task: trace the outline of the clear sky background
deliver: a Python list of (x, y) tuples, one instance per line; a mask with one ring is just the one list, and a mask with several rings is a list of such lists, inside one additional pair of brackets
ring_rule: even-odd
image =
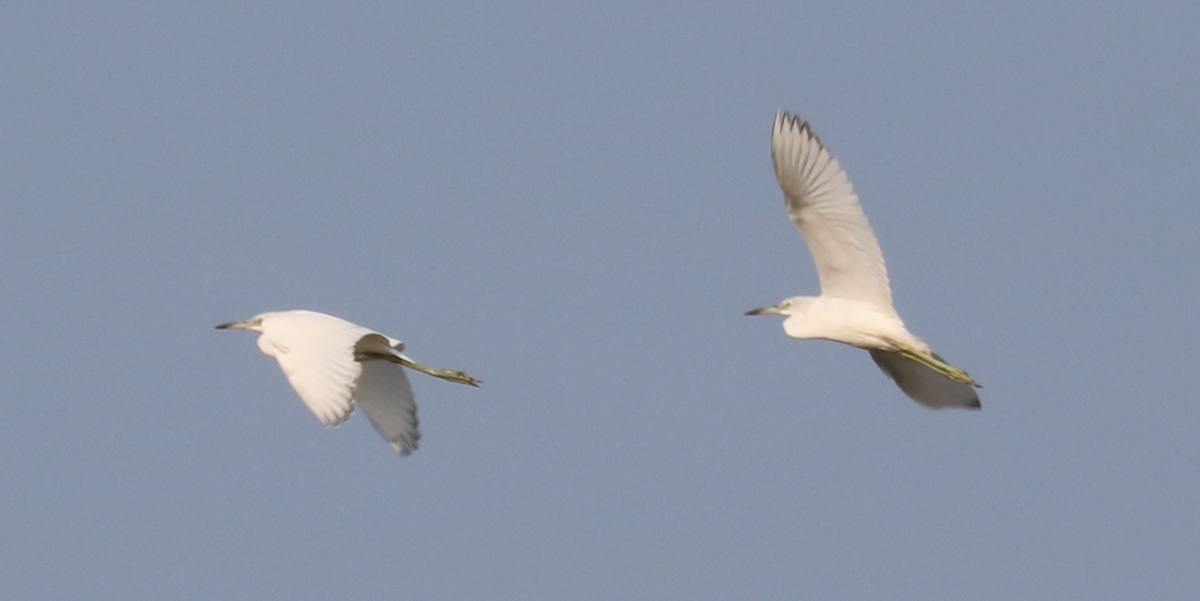
[[(1200, 316), (1200, 4), (1190, 1), (960, 3), (606, 2), (583, 3), (187, 2), (23, 3), (0, 14), (0, 587), (8, 599), (902, 599), (1195, 599), (1200, 587)], [(805, 117), (848, 170), (885, 251), (898, 309), (912, 331), (982, 382), (983, 412), (927, 410), (906, 398), (858, 348), (786, 338), (777, 319), (741, 313), (819, 288), (808, 250), (786, 216), (769, 158), (769, 129), (779, 107)], [(215, 332), (212, 325), (289, 307), (323, 310), (403, 339), (415, 360), (465, 370), (485, 380), (479, 390), (413, 374), (424, 438), (416, 455), (399, 459), (360, 414), (338, 429), (323, 429), (247, 332)]]

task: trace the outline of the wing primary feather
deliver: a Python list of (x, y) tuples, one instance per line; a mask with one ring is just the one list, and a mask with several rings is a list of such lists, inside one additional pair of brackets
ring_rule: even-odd
[(808, 245), (818, 272), (822, 295), (866, 302), (882, 313), (894, 315), (885, 264), (877, 241), (850, 182), (838, 162), (804, 120), (780, 110), (773, 132), (771, 146), (774, 168), (789, 215)]

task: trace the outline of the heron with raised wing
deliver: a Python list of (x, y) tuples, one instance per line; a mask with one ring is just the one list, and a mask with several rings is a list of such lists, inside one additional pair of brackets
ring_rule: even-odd
[(781, 110), (776, 116), (771, 139), (771, 151), (775, 172), (789, 215), (807, 243), (817, 269), (821, 292), (817, 297), (796, 296), (775, 305), (749, 311), (747, 315), (778, 314), (786, 317), (783, 326), (787, 335), (799, 339), (819, 338), (832, 340), (868, 350), (873, 360), (908, 396), (926, 407), (982, 407), (975, 390), (980, 385), (965, 371), (946, 362), (906, 328), (893, 307), (889, 283), (881, 251), (851, 183), (842, 168), (806, 122)]

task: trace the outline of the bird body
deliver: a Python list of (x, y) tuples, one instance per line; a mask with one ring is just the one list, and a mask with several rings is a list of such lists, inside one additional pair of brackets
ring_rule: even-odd
[(783, 323), (784, 331), (793, 338), (804, 339), (818, 338), (832, 340), (862, 348), (874, 348), (886, 344), (887, 339), (904, 341), (916, 347), (928, 349), (927, 345), (908, 332), (899, 317), (876, 311), (867, 303), (856, 300), (832, 297), (801, 297), (787, 299), (788, 318)]
[(263, 354), (276, 359), (289, 382), (305, 404), (325, 426), (336, 426), (347, 420), (353, 411), (352, 401), (360, 407), (377, 430), (399, 454), (406, 455), (417, 449), (420, 435), (413, 392), (404, 371), (405, 366), (445, 379), (475, 386), (480, 382), (462, 372), (427, 367), (416, 363), (402, 353), (404, 347), (401, 341), (334, 316), (306, 310), (264, 312), (248, 320), (217, 325), (217, 329), (244, 329), (261, 333), (256, 343)]
[(772, 306), (749, 311), (747, 315), (774, 314), (785, 315), (784, 330), (791, 338), (823, 338), (869, 350), (872, 359), (906, 394), (922, 405), (935, 408), (948, 406), (981, 407), (974, 388), (979, 386), (966, 372), (944, 361), (923, 341), (908, 331), (893, 307), (890, 286), (881, 250), (850, 182), (838, 162), (804, 121), (780, 110), (773, 126), (771, 149), (774, 169), (789, 215), (807, 243), (817, 268), (822, 293), (818, 297), (797, 296)]

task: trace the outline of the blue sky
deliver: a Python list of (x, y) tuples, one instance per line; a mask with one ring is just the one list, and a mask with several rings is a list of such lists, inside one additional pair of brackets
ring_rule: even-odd
[[(312, 599), (376, 597), (450, 599), (1191, 599), (1200, 588), (1200, 418), (1196, 299), (1200, 297), (1200, 46), (1195, 2), (914, 3), (433, 3), (41, 3), (8, 8), (0, 22), (0, 550), (0, 588), (14, 599)], [(858, 348), (786, 338), (775, 319), (743, 317), (743, 311), (818, 289), (808, 250), (786, 217), (768, 156), (769, 126), (780, 107), (805, 117), (849, 172), (885, 253), (898, 309), (912, 330), (982, 382), (983, 412), (929, 411), (908, 400)], [(322, 429), (249, 334), (213, 331), (215, 324), (287, 307), (323, 310), (403, 339), (417, 361), (464, 369), (485, 380), (480, 390), (413, 375), (424, 437), (418, 453), (399, 459), (360, 414), (338, 429)]]

